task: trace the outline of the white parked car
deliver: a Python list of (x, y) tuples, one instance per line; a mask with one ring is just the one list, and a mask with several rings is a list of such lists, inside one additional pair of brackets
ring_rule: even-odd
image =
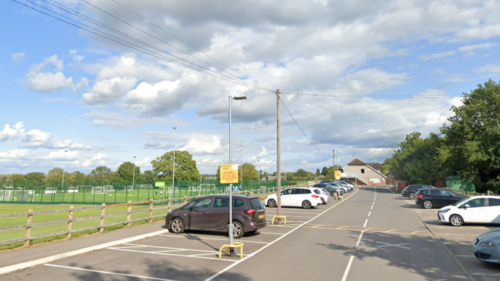
[[(303, 207), (304, 209), (315, 208), (321, 204), (321, 196), (315, 193), (312, 189), (304, 187), (287, 188), (281, 192), (281, 206), (288, 206)], [(266, 206), (271, 207), (277, 207), (277, 194), (273, 194), (268, 196), (267, 196), (264, 202)]]
[(314, 187), (310, 189), (312, 189), (316, 192), (315, 193), (321, 196), (321, 203), (324, 205), (326, 205), (331, 197), (329, 192), (324, 188), (316, 188)]
[(441, 208), (438, 212), (438, 217), (441, 222), (448, 223), (454, 226), (460, 226), (466, 223), (486, 223), (500, 224), (500, 196), (475, 196), (470, 198), (465, 198), (451, 205)]

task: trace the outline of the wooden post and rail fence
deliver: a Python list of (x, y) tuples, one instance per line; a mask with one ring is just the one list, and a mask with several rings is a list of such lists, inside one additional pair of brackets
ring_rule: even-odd
[[(201, 196), (194, 196), (190, 197), (184, 196), (183, 200), (178, 198), (173, 198), (156, 200), (150, 199), (149, 201), (137, 202), (131, 202), (118, 204), (108, 205), (104, 203), (98, 206), (82, 207), (75, 208), (71, 206), (67, 209), (40, 211), (36, 212), (30, 208), (27, 213), (21, 213), (5, 215), (0, 215), (0, 219), (27, 216), (27, 224), (7, 227), (0, 227), (0, 232), (21, 229), (25, 229), (25, 236), (14, 239), (0, 241), (0, 245), (24, 242), (24, 246), (30, 246), (32, 240), (45, 238), (49, 237), (65, 235), (65, 240), (70, 240), (72, 233), (93, 230), (98, 230), (99, 234), (103, 232), (105, 228), (124, 224), (129, 228), (133, 222), (145, 222), (152, 223), (154, 219), (161, 218), (165, 218), (166, 214), (172, 210), (172, 208), (180, 206)], [(40, 235), (32, 236), (32, 228), (37, 227), (49, 226), (59, 224), (66, 224), (66, 231), (54, 232)], [(35, 215), (52, 214), (66, 212), (68, 214), (67, 219), (36, 223), (32, 223)], [(267, 188), (260, 190), (254, 190), (235, 192), (233, 194), (242, 194), (259, 196), (261, 198), (267, 194), (275, 192), (276, 188)], [(73, 222), (91, 220), (96, 220), (100, 220), (98, 225), (75, 229), (73, 229)], [(76, 212), (95, 209), (101, 209), (100, 215), (78, 218), (74, 218)], [(127, 215), (127, 220), (105, 224), (105, 219), (111, 216)], [(106, 209), (121, 207), (128, 207), (126, 212), (111, 213), (106, 215)], [(131, 210), (133, 205), (146, 205), (150, 204), (148, 209)], [(144, 213), (149, 212), (148, 216), (135, 219), (132, 219), (132, 214)], [(154, 215), (154, 211), (164, 211), (159, 215)], [(180, 201), (184, 203), (175, 205), (173, 204)], [(160, 204), (158, 208), (154, 206), (155, 203)]]

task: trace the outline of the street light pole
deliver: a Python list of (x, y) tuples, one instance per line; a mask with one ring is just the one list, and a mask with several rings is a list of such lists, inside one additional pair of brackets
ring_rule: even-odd
[[(232, 100), (246, 100), (246, 96), (241, 96), (235, 97), (229, 96), (229, 164), (232, 164), (232, 152), (231, 148), (232, 138)], [(232, 200), (232, 184), (230, 184), (229, 197), (229, 222), (228, 227), (229, 243), (230, 245), (234, 245), (234, 235), (233, 231), (232, 212), (233, 203)], [(235, 256), (234, 249), (233, 247), (230, 247), (230, 256), (233, 257)]]
[(133, 186), (132, 190), (134, 190), (135, 186), (135, 160), (136, 156), (134, 156), (134, 161), (133, 165), (134, 163), (133, 168)]
[[(63, 187), (64, 183), (64, 174), (65, 172), (63, 167), (62, 180), (61, 192), (64, 193)], [(66, 149), (65, 152), (65, 154), (69, 151)]]
[(175, 148), (175, 133), (177, 129), (178, 128), (174, 126), (174, 127), (171, 128), (174, 130), (174, 149), (173, 162), (172, 167), (173, 165), (173, 169), (172, 186), (172, 193), (175, 194), (174, 177), (175, 179), (175, 151), (176, 153)]

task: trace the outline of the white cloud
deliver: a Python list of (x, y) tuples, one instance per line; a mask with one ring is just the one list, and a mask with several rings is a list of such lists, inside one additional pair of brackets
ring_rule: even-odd
[(474, 72), (483, 73), (485, 72), (490, 73), (500, 73), (500, 66), (493, 64), (490, 64), (483, 66), (474, 70)]
[(419, 57), (421, 60), (426, 61), (430, 60), (443, 58), (445, 57), (452, 56), (457, 54), (457, 51), (455, 50), (450, 50), (450, 51), (439, 53), (437, 53), (429, 55), (424, 55)]
[(8, 124), (5, 125), (3, 130), (0, 133), (0, 142), (9, 141), (19, 141), (26, 144), (24, 146), (28, 148), (38, 148), (59, 149), (64, 148), (71, 149), (86, 150), (90, 150), (95, 149), (90, 146), (76, 143), (69, 140), (61, 141), (55, 140), (51, 133), (44, 132), (40, 130), (36, 129), (31, 130), (26, 133), (24, 126), (24, 122), (18, 122), (12, 127)]
[(84, 55), (75, 55), (72, 59), (72, 60), (77, 62), (81, 62), (85, 57)]
[(17, 53), (12, 53), (11, 56), (12, 61), (17, 61), (22, 59), (23, 57), (24, 59), (25, 54), (24, 52), (21, 52)]
[(113, 102), (123, 97), (129, 89), (133, 87), (136, 83), (138, 79), (132, 78), (121, 78), (117, 77), (115, 78), (97, 81), (92, 88), (90, 93), (83, 94), (81, 101), (90, 105), (99, 104), (105, 103), (104, 104)]
[(109, 157), (105, 154), (101, 153), (97, 153), (90, 159), (85, 160), (82, 162), (82, 166), (88, 168), (92, 168), (95, 166), (103, 165), (106, 163), (106, 159)]
[(76, 55), (78, 51), (77, 49), (73, 49), (75, 50), (71, 50), (70, 49), (69, 54), (73, 55)]
[(179, 150), (187, 151), (194, 155), (215, 154), (222, 154), (226, 151), (221, 145), (221, 137), (213, 135), (204, 135), (200, 134), (189, 139), (183, 147), (179, 148)]
[(499, 44), (491, 43), (485, 43), (481, 44), (476, 44), (459, 47), (458, 50), (462, 52), (468, 52), (480, 49), (488, 49), (492, 47), (496, 46)]
[[(31, 68), (30, 72), (26, 75), (25, 80), (29, 89), (32, 90), (44, 92), (52, 92), (66, 88), (73, 88), (72, 80), (73, 81), (72, 77), (66, 77), (62, 72), (64, 65), (63, 61), (58, 59), (57, 55), (53, 55), (52, 57), (45, 59), (43, 63), (34, 65)], [(43, 68), (51, 65), (58, 71), (56, 72), (41, 72)]]

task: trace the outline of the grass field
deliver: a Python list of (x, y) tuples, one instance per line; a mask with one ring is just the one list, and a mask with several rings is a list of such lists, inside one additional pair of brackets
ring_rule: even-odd
[[(29, 209), (33, 209), (34, 212), (52, 210), (68, 209), (70, 204), (58, 204), (54, 205), (42, 204), (0, 204), (0, 215), (14, 214), (19, 213), (27, 213)], [(66, 231), (66, 223), (52, 225), (33, 227), (30, 235), (34, 236), (63, 231)], [(33, 223), (37, 223), (61, 220), (67, 220), (68, 216), (68, 212), (59, 212), (61, 213), (39, 214), (33, 215)], [(25, 237), (25, 229), (0, 231), (0, 241), (8, 240)], [(27, 223), (27, 216), (19, 216), (21, 217), (2, 218), (1, 227), (6, 227), (23, 225)], [(91, 220), (76, 221), (72, 223), (72, 229), (76, 229), (94, 226), (99, 226), (100, 219), (89, 219)], [(73, 212), (73, 219), (100, 215), (101, 208), (78, 211)], [(127, 220), (127, 214), (105, 217), (105, 224), (108, 224)], [(106, 215), (123, 212), (127, 212), (127, 206), (122, 206), (118, 207), (106, 207)], [(58, 237), (57, 236), (33, 240), (32, 243), (35, 244), (64, 238), (66, 236), (63, 235)], [(16, 248), (24, 245), (24, 242), (4, 245), (0, 245), (0, 251), (7, 249)], [(133, 213), (131, 219), (148, 218), (149, 212)], [(87, 230), (80, 233), (73, 233), (71, 237), (77, 237), (82, 235), (86, 235), (98, 232), (96, 228), (95, 230)], [(132, 205), (132, 211), (149, 209), (149, 205)], [(126, 224), (105, 228), (105, 232), (121, 228)], [(153, 215), (165, 214), (166, 210), (153, 212)], [(89, 205), (71, 205), (75, 208), (82, 207), (89, 207)], [(148, 222), (145, 219), (144, 223)]]

